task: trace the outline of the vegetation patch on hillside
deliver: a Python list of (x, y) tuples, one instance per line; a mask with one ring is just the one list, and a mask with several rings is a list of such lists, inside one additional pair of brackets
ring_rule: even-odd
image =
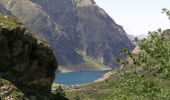
[(12, 19), (12, 18), (7, 16), (0, 13), (0, 26), (2, 26), (7, 25), (5, 26), (13, 28), (18, 26), (22, 24), (17, 21), (18, 20)]
[(83, 51), (79, 50), (76, 50), (77, 53), (83, 58), (83, 62), (76, 65), (71, 65), (71, 64), (63, 66), (59, 66), (58, 70), (63, 73), (71, 72), (80, 71), (86, 71), (91, 70), (89, 71), (95, 70), (93, 71), (100, 70), (101, 71), (110, 70), (110, 67), (109, 67), (105, 65), (101, 62), (100, 63), (99, 59), (95, 59), (91, 57), (84, 54)]
[[(170, 30), (164, 30), (158, 29), (157, 31), (149, 32), (149, 35), (147, 39), (139, 40), (136, 38), (135, 40), (139, 47), (138, 46), (139, 50), (136, 54), (136, 52), (132, 53), (129, 52), (125, 49), (122, 50), (122, 53), (129, 56), (130, 61), (125, 61), (117, 60), (123, 67), (120, 69), (114, 74), (110, 76), (111, 77), (103, 82), (102, 82), (91, 84), (87, 86), (82, 87), (79, 89), (72, 91), (71, 92), (66, 90), (66, 96), (72, 100), (116, 100), (149, 100), (169, 100), (170, 98), (170, 85), (169, 87), (170, 81)], [(168, 9), (163, 9), (163, 12), (170, 16), (170, 11), (166, 10)]]

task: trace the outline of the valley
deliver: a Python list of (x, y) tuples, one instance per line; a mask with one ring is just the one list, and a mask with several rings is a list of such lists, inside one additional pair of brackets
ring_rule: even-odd
[[(80, 100), (170, 100), (170, 29), (163, 29), (159, 28), (154, 31), (149, 31), (147, 36), (142, 35), (138, 38), (131, 35), (127, 34), (123, 27), (115, 22), (104, 10), (98, 6), (94, 0), (0, 0), (0, 100)], [(170, 18), (170, 10), (163, 8), (162, 13)], [(121, 7), (119, 9), (127, 10)], [(133, 14), (129, 12), (125, 14)]]

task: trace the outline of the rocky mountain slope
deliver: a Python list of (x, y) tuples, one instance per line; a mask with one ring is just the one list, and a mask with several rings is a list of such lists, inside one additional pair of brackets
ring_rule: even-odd
[(0, 14), (0, 98), (3, 100), (28, 100), (26, 99), (35, 100), (53, 100), (54, 97), (51, 93), (51, 86), (53, 82), (55, 75), (55, 71), (57, 68), (57, 63), (52, 50), (50, 48), (44, 41), (39, 38), (37, 38), (27, 31), (21, 24), (14, 20), (6, 16)]
[[(77, 69), (98, 69), (100, 68), (95, 66), (104, 66), (115, 67), (116, 65), (115, 58), (120, 57), (120, 49), (125, 48), (131, 50), (135, 47), (127, 37), (122, 27), (114, 22), (104, 10), (97, 6), (93, 0), (0, 0), (0, 4), (8, 11), (17, 18), (30, 30), (38, 34), (37, 35), (44, 38), (52, 47), (58, 60), (59, 65), (64, 66), (65, 68), (74, 70)], [(0, 10), (3, 14), (7, 12), (5, 11)]]

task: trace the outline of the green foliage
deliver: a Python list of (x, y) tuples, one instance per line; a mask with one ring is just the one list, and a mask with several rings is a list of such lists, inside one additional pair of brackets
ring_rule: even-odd
[[(147, 39), (140, 40), (136, 38), (135, 40), (138, 45), (138, 51), (134, 53), (130, 53), (125, 49), (121, 50), (122, 54), (124, 54), (128, 55), (130, 60), (126, 61), (121, 61), (120, 59), (116, 59), (118, 63), (122, 64), (123, 67), (119, 70), (118, 70), (116, 74), (109, 79), (102, 83), (98, 83), (87, 87), (83, 90), (82, 94), (79, 92), (81, 95), (86, 95), (86, 97), (92, 98), (98, 100), (169, 100), (170, 98), (170, 86), (169, 88), (170, 80), (170, 30), (164, 30), (158, 29), (157, 31), (149, 32), (149, 35)], [(101, 91), (92, 95), (87, 94), (83, 91), (87, 91), (91, 89), (89, 88), (94, 88), (94, 85), (97, 91)], [(163, 9), (164, 14), (165, 12), (170, 18), (170, 13), (167, 9)], [(103, 93), (102, 91), (106, 91), (107, 91), (107, 93)], [(83, 98), (82, 96), (81, 99)]]
[(7, 16), (0, 13), (0, 26), (8, 25), (6, 26), (9, 27), (14, 28), (20, 25), (22, 24), (17, 21)]
[(138, 60), (138, 64), (144, 68), (148, 70), (150, 70), (153, 75), (158, 76), (162, 78), (170, 78), (170, 57), (169, 59), (170, 53), (170, 39), (169, 37), (170, 31), (167, 30), (162, 32), (160, 29), (157, 31), (152, 32), (148, 33), (151, 35), (146, 39), (141, 41), (137, 41), (140, 47), (140, 48), (143, 52), (139, 54)]
[(79, 95), (76, 95), (74, 99), (77, 100), (81, 100)]
[[(147, 39), (139, 40), (136, 38), (135, 40), (137, 43), (139, 47), (140, 51), (137, 53), (133, 53), (129, 54), (125, 49), (121, 50), (123, 54), (128, 54), (133, 63), (131, 64), (123, 64), (124, 68), (119, 72), (118, 76), (118, 80), (116, 80), (116, 84), (114, 84), (114, 86), (110, 84), (110, 86), (113, 86), (114, 91), (113, 96), (114, 94), (114, 98), (121, 99), (147, 99), (156, 100), (154, 99), (168, 100), (170, 97), (170, 88), (162, 84), (165, 81), (170, 81), (170, 30), (166, 30), (162, 31), (161, 29), (156, 30), (158, 31), (149, 32), (149, 35)], [(163, 9), (164, 13), (165, 11), (168, 16), (170, 16), (170, 12), (166, 9)], [(118, 62), (124, 62), (122, 61), (118, 60), (120, 61)], [(113, 81), (109, 82), (112, 83), (112, 82)]]
[(170, 11), (168, 9), (164, 8), (162, 9), (162, 13), (165, 13), (168, 17), (170, 20)]
[(56, 90), (53, 94), (54, 100), (69, 100), (65, 97), (65, 93), (61, 85), (59, 85), (57, 89), (56, 87)]

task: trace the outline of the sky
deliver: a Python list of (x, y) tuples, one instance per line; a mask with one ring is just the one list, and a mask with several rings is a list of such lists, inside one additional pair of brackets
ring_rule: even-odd
[(162, 8), (165, 8), (170, 9), (170, 0), (95, 0), (98, 5), (102, 8), (113, 18), (116, 23), (122, 26), (127, 33), (132, 35), (137, 36), (148, 33), (148, 31), (153, 31), (158, 29), (159, 28), (166, 29), (170, 28), (170, 21), (166, 15), (161, 13), (162, 12)]

